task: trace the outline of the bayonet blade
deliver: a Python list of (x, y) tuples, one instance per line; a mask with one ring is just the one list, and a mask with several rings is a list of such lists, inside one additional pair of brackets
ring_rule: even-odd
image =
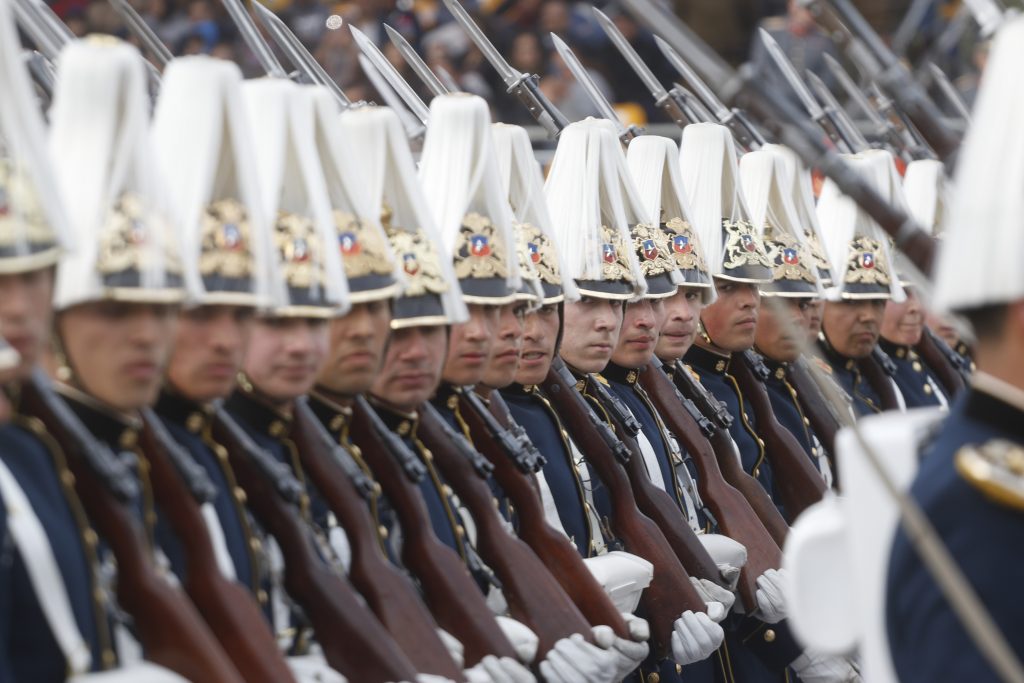
[(655, 35), (655, 41), (659, 49), (669, 62), (680, 74), (693, 89), (695, 94), (707, 109), (713, 114), (715, 119), (721, 122), (728, 118), (730, 112), (698, 75), (668, 43), (659, 36)]
[(467, 32), (471, 39), (481, 51), (487, 60), (497, 72), (506, 85), (510, 89), (524, 79), (524, 75), (513, 68), (504, 58), (457, 0), (444, 0), (444, 4), (456, 20)]
[(444, 86), (419, 55), (399, 32), (385, 23), (384, 28), (389, 38), (406, 62), (410, 66), (420, 79), (435, 96), (449, 93), (449, 89)]
[(258, 1), (254, 0), (253, 6), (260, 22), (267, 30), (273, 40), (285, 53), (294, 66), (301, 71), (314, 83), (327, 87), (340, 103), (343, 109), (352, 106), (351, 101), (300, 41), (281, 19)]
[(240, 0), (221, 0), (230, 17), (239, 30), (244, 41), (252, 51), (267, 75), (276, 78), (288, 78), (288, 75), (268, 44), (260, 33), (254, 21)]
[(969, 110), (966, 104), (943, 70), (934, 63), (929, 63), (928, 67), (939, 89), (965, 122), (970, 123), (971, 119)]
[(600, 10), (595, 7), (593, 10), (599, 24), (608, 37), (633, 70), (644, 83), (656, 101), (660, 103), (664, 99), (668, 97), (668, 93), (666, 89), (658, 80), (653, 73), (611, 19)]
[(847, 145), (856, 153), (871, 148), (869, 144), (851, 119), (822, 80), (810, 70), (806, 70), (805, 75), (811, 88), (817, 96), (824, 108), (826, 113), (834, 122)]
[(435, 72), (438, 78), (449, 92), (461, 92), (461, 89), (452, 75), (442, 66), (438, 65)]
[(366, 35), (350, 23), (349, 28), (353, 35), (360, 50), (405, 103), (417, 118), (426, 126), (429, 119), (429, 109), (394, 67)]
[(760, 37), (769, 55), (800, 100), (808, 114), (816, 121), (820, 120), (825, 114), (811, 92), (806, 87), (795, 68), (773, 37), (762, 27), (759, 31)]
[(41, 18), (37, 17), (32, 9), (21, 0), (15, 0), (12, 4), (17, 23), (29, 37), (36, 47), (50, 62), (55, 64), (64, 43), (52, 34), (47, 28)]
[(601, 116), (615, 123), (618, 130), (620, 139), (626, 142), (635, 137), (635, 133), (623, 125), (613, 108), (569, 46), (556, 35), (552, 33), (551, 36), (555, 47), (561, 57), (578, 82), (582, 85), (589, 98), (597, 108)]
[(425, 126), (412, 114), (372, 62), (364, 54), (360, 53), (357, 58), (365, 75), (388, 107), (395, 111), (405, 130), (408, 138), (412, 140), (422, 139), (425, 133)]
[(109, 0), (112, 6), (124, 20), (131, 32), (138, 37), (144, 46), (153, 56), (162, 69), (173, 59), (172, 53), (143, 18), (127, 0)]
[(875, 125), (884, 128), (888, 127), (886, 122), (870, 103), (866, 96), (836, 59), (826, 53), (824, 57), (827, 67), (832, 75), (848, 95)]

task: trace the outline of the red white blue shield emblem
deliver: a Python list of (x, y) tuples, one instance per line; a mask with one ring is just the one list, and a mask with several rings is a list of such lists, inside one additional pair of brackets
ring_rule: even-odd
[(750, 252), (756, 251), (756, 244), (752, 235), (745, 233), (740, 236), (741, 243), (745, 251)]
[(491, 252), (488, 238), (486, 236), (479, 234), (473, 234), (470, 239), (470, 252), (473, 256), (480, 257), (487, 257)]
[(687, 235), (678, 235), (673, 238), (672, 245), (673, 250), (677, 253), (684, 254), (688, 253), (692, 251), (692, 245)]
[(292, 241), (292, 247), (291, 262), (304, 262), (308, 260), (310, 256), (309, 251), (309, 246), (306, 240), (302, 238), (297, 238)]
[(863, 252), (860, 259), (861, 265), (864, 269), (873, 269), (876, 263), (875, 256), (874, 252)]
[(614, 246), (610, 243), (604, 243), (602, 246), (602, 255), (604, 262), (611, 264), (615, 262), (616, 256)]
[(539, 247), (536, 243), (530, 242), (527, 246), (531, 262), (536, 264), (540, 262), (541, 258), (539, 251)]
[(652, 260), (656, 258), (658, 254), (657, 246), (653, 239), (647, 239), (642, 242), (642, 251), (643, 255), (646, 260)]
[(361, 246), (356, 235), (351, 232), (347, 232), (339, 234), (339, 243), (343, 255), (357, 255), (361, 250)]
[(222, 228), (221, 233), (221, 240), (224, 248), (232, 250), (240, 248), (241, 244), (241, 232), (237, 224), (233, 223), (225, 223)]
[(415, 275), (420, 269), (420, 265), (415, 254), (410, 252), (408, 252), (402, 255), (403, 269), (405, 273), (411, 276)]
[(785, 248), (782, 252), (782, 257), (785, 264), (792, 265), (797, 265), (799, 262), (799, 258), (798, 254), (795, 249), (789, 248)]

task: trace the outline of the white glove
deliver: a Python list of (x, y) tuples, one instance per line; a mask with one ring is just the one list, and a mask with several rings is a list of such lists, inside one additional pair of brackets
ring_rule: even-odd
[(465, 664), (464, 647), (460, 641), (444, 629), (438, 628), (437, 632), (451, 657), (459, 669), (463, 668)]
[(456, 683), (447, 677), (430, 674), (418, 674), (415, 679), (415, 683)]
[(616, 671), (615, 680), (620, 680), (638, 667), (647, 657), (649, 653), (649, 646), (647, 641), (650, 635), (649, 623), (631, 614), (622, 614), (629, 630), (630, 638), (621, 638), (608, 626), (597, 626), (592, 629), (595, 643), (615, 656), (615, 663)]
[(790, 665), (803, 683), (860, 683), (862, 679), (859, 674), (845, 657), (823, 654), (807, 650), (795, 660)]
[(287, 657), (287, 663), (297, 683), (311, 683), (315, 681), (322, 681), (326, 683), (347, 683), (347, 679), (340, 673), (331, 668), (323, 657), (318, 654)]
[(726, 582), (729, 590), (735, 591), (739, 580), (740, 571), (747, 561), (747, 551), (745, 546), (726, 536), (719, 534), (699, 534), (698, 536), (705, 549), (714, 561), (721, 575)]
[(514, 619), (500, 615), (495, 617), (499, 626), (512, 645), (520, 662), (527, 664), (531, 663), (536, 656), (539, 644), (539, 638), (531, 629), (524, 624)]
[(684, 666), (706, 659), (721, 646), (724, 639), (724, 631), (718, 624), (711, 620), (707, 614), (700, 612), (695, 613), (688, 610), (682, 614), (680, 618), (675, 621), (671, 641), (673, 658), (676, 663)]
[(487, 655), (477, 665), (464, 671), (467, 683), (536, 683), (536, 679), (528, 669), (518, 662), (508, 657), (499, 658), (492, 655)]
[(708, 616), (717, 623), (722, 621), (731, 609), (736, 599), (735, 593), (709, 580), (690, 577), (690, 581), (701, 598), (707, 606)]
[(785, 597), (785, 583), (788, 577), (784, 570), (768, 569), (756, 580), (757, 590), (755, 595), (757, 603), (756, 616), (766, 623), (775, 624), (787, 617), (787, 607)]
[(615, 655), (586, 641), (581, 634), (574, 634), (558, 641), (539, 665), (540, 674), (547, 683), (613, 683), (616, 679)]

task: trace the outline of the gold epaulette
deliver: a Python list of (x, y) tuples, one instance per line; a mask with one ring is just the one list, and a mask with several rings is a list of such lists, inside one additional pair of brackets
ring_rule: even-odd
[(995, 439), (982, 444), (966, 445), (958, 450), (955, 457), (955, 466), (960, 476), (990, 500), (1001, 505), (1024, 511), (1024, 446), (1004, 439)]

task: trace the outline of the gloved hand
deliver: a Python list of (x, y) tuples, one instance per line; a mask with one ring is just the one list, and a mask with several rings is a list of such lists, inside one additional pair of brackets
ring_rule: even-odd
[(691, 583), (707, 606), (708, 616), (717, 623), (722, 621), (731, 609), (736, 599), (736, 595), (732, 592), (707, 579), (698, 579), (690, 576)]
[(756, 580), (757, 590), (755, 595), (758, 606), (755, 615), (764, 622), (774, 624), (786, 618), (787, 614), (787, 607), (785, 597), (785, 582), (788, 577), (784, 570), (768, 569)]
[(514, 619), (500, 615), (495, 617), (499, 626), (513, 646), (520, 662), (527, 664), (532, 663), (537, 654), (539, 643), (539, 638), (530, 628)]
[(600, 647), (612, 653), (615, 657), (616, 676), (614, 680), (620, 680), (638, 667), (647, 657), (649, 653), (649, 646), (647, 641), (650, 635), (650, 629), (648, 623), (632, 614), (624, 613), (623, 617), (627, 624), (630, 634), (630, 638), (619, 637), (609, 626), (597, 626), (592, 629), (595, 643)]
[(492, 655), (488, 655), (472, 668), (463, 670), (468, 683), (536, 683), (536, 679), (528, 669), (518, 662), (508, 657), (499, 658)]
[(456, 683), (447, 677), (432, 674), (418, 674), (415, 679), (415, 683)]
[(682, 614), (680, 618), (675, 621), (671, 641), (673, 660), (683, 666), (704, 660), (720, 647), (724, 639), (724, 630), (706, 614), (701, 612), (694, 613), (688, 610)]
[(438, 628), (437, 632), (450, 655), (458, 668), (462, 669), (465, 663), (464, 650), (464, 646), (459, 640), (443, 629)]
[(747, 563), (747, 550), (743, 545), (728, 537), (720, 534), (699, 534), (698, 536), (705, 549), (715, 562), (721, 575), (726, 582), (729, 590), (735, 591), (737, 586), (741, 568)]
[(808, 649), (790, 665), (803, 683), (860, 683), (862, 679), (859, 674), (848, 661), (843, 657), (818, 653)]
[(586, 641), (581, 634), (574, 634), (557, 642), (538, 666), (545, 683), (613, 683), (616, 679), (615, 655)]

